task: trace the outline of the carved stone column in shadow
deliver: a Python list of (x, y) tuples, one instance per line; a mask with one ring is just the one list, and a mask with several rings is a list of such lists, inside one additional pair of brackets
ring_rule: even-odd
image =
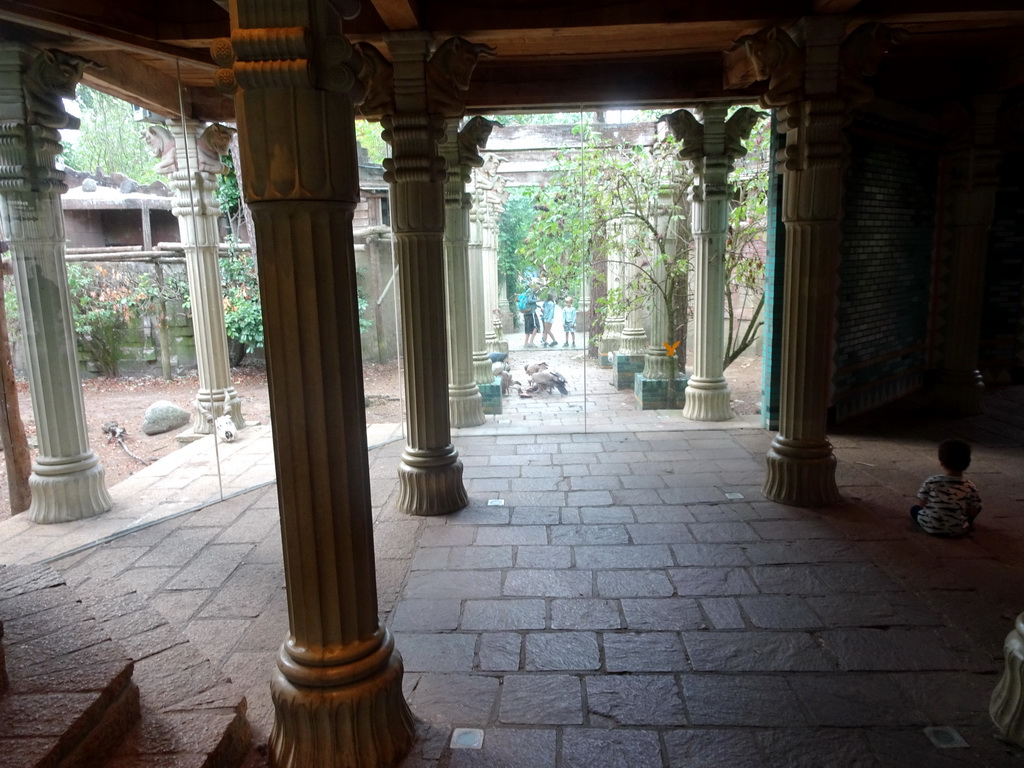
[(473, 376), (472, 302), (468, 254), (470, 200), (465, 188), (474, 158), (460, 156), (461, 141), (457, 118), (447, 121), (445, 142), (442, 146), (442, 156), (447, 160), (448, 170), (445, 186), (445, 268), (448, 333), (448, 385), (449, 413), (452, 427), (471, 427), (485, 423), (481, 395)]
[(352, 221), (359, 194), (354, 124), (352, 51), (327, 0), (307, 4), (238, 0), (232, 4), (232, 38), (214, 43), (220, 87), (235, 92), (245, 199), (251, 205), (258, 248), (288, 609), (288, 635), (278, 654), (270, 689), (276, 714), (269, 744), (271, 764), (279, 768), (326, 768), (340, 765), (374, 768), (397, 765), (413, 743), (414, 724), (402, 692), (403, 664), (390, 633), (379, 623), (377, 600)]
[(38, 449), (29, 480), (32, 496), (27, 519), (37, 523), (61, 523), (91, 517), (109, 510), (113, 503), (105, 484), (103, 467), (89, 446), (64, 252), (66, 243), (60, 195), (66, 191), (63, 171), (56, 170), (55, 159), (62, 150), (58, 128), (77, 128), (78, 121), (64, 112), (62, 97), (71, 98), (88, 60), (56, 50), (41, 51), (18, 43), (1, 43), (0, 48), (0, 219), (10, 251), (15, 286), (25, 327), (25, 361), (37, 429)]
[(363, 66), (360, 74), (366, 93), (360, 109), (368, 118), (381, 120), (384, 138), (392, 146), (392, 157), (385, 161), (385, 178), (392, 188), (393, 222), (405, 357), (404, 378), (407, 407), (407, 442), (399, 467), (399, 508), (415, 515), (447, 514), (465, 506), (469, 501), (462, 479), (462, 463), (451, 441), (448, 399), (443, 237), (445, 161), (438, 153), (438, 144), (445, 136), (445, 119), (460, 117), (464, 110), (460, 92), (466, 89), (478, 57), (491, 49), (455, 37), (444, 42), (431, 55), (431, 34), (415, 32), (384, 35), (393, 63), (369, 43), (359, 44)]
[(978, 356), (986, 263), (990, 231), (995, 211), (1000, 153), (996, 145), (996, 130), (1000, 99), (994, 95), (976, 96), (970, 116), (963, 116), (964, 129), (957, 142), (944, 159), (944, 184), (946, 188), (948, 237), (944, 251), (946, 299), (943, 348), (940, 378), (933, 395), (933, 402), (951, 416), (968, 416), (983, 413), (984, 384), (978, 366)]
[(826, 433), (832, 387), (837, 275), (841, 235), (843, 177), (848, 153), (844, 130), (851, 106), (874, 98), (871, 88), (863, 82), (863, 76), (876, 73), (879, 59), (898, 38), (897, 31), (875, 22), (863, 24), (844, 38), (846, 20), (841, 17), (811, 17), (800, 20), (802, 47), (777, 26), (740, 39), (726, 55), (726, 83), (735, 86), (761, 79), (770, 81), (760, 105), (777, 108), (778, 126), (788, 137), (778, 170), (784, 174), (783, 217), (786, 227), (785, 286), (782, 327), (783, 338), (780, 429), (767, 456), (767, 473), (762, 492), (771, 500), (798, 506), (832, 506), (841, 500), (836, 483), (836, 459)]
[(184, 246), (197, 360), (199, 388), (196, 398), (192, 432), (209, 435), (214, 429), (210, 419), (227, 413), (238, 430), (245, 426), (240, 399), (231, 381), (218, 250), (219, 239), (218, 222), (220, 211), (214, 195), (218, 183), (217, 175), (228, 170), (220, 161), (220, 154), (227, 154), (231, 136), (223, 126), (210, 125), (198, 137), (196, 123), (179, 121), (172, 122), (170, 130), (177, 159), (174, 168), (163, 171), (175, 196), (172, 211), (177, 219), (181, 241)]
[(1005, 665), (1002, 676), (991, 697), (989, 711), (993, 721), (1006, 739), (1024, 748), (1024, 612), (1017, 617), (1013, 628), (1007, 636), (1004, 643)]

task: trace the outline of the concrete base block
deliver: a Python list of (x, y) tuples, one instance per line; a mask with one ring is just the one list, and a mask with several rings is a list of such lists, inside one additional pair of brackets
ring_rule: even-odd
[(678, 376), (675, 380), (663, 379), (652, 379), (644, 377), (642, 373), (636, 373), (634, 381), (635, 402), (637, 410), (678, 409), (684, 407), (687, 382), (687, 376)]
[(482, 398), (482, 406), (484, 414), (493, 415), (502, 413), (502, 401), (500, 379), (496, 377), (493, 384), (477, 385)]
[(644, 370), (646, 355), (626, 355), (615, 353), (613, 363), (612, 383), (618, 390), (630, 389), (634, 387), (634, 378)]

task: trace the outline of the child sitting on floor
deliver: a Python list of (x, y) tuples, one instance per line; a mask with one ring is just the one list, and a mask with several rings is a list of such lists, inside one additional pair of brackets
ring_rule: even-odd
[(938, 457), (944, 473), (931, 476), (924, 481), (917, 494), (920, 505), (913, 506), (910, 511), (911, 518), (926, 532), (934, 536), (957, 537), (968, 535), (974, 528), (973, 521), (981, 511), (981, 501), (977, 489), (973, 483), (962, 476), (971, 463), (971, 447), (963, 440), (949, 439), (939, 444)]

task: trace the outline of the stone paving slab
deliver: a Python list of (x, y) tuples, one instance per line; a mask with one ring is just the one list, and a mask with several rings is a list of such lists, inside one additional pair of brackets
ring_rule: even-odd
[[(984, 478), (985, 517), (972, 541), (940, 541), (909, 530), (905, 510), (920, 478), (903, 488), (907, 476), (931, 466), (934, 440), (898, 437), (889, 419), (885, 438), (838, 435), (836, 451), (841, 467), (853, 465), (843, 504), (832, 510), (805, 510), (762, 500), (755, 481), (772, 435), (744, 429), (633, 432), (478, 434), (466, 444), (466, 481), (507, 480), (509, 492), (479, 488), (465, 510), (445, 517), (409, 520), (393, 507), (399, 443), (371, 451), (374, 520), (378, 530), (378, 603), (406, 658), (404, 689), (419, 723), (419, 739), (404, 767), (497, 766), (622, 766), (1023, 765), (1024, 754), (993, 739), (986, 706), (1000, 668), (1001, 643), (1019, 609), (1024, 519), (1015, 513), (1024, 451), (1017, 445), (986, 451), (987, 429), (972, 430), (966, 419), (933, 431), (961, 433), (980, 445), (972, 472)], [(272, 487), (174, 519), (66, 559), (67, 572), (102, 583), (137, 585), (152, 606), (245, 688), (256, 743), (266, 740), (272, 714), (266, 684), (287, 625), (273, 497)], [(931, 724), (953, 724), (971, 745), (955, 755), (934, 749), (921, 730)], [(483, 728), (483, 750), (452, 749), (447, 745), (454, 727)], [(539, 478), (565, 481), (554, 491), (512, 490), (512, 482)], [(199, 551), (184, 549), (185, 531), (216, 529)], [(215, 549), (237, 566), (226, 574), (202, 553)], [(250, 753), (247, 768), (266, 765), (260, 753)], [(554, 457), (588, 457), (555, 464)]]

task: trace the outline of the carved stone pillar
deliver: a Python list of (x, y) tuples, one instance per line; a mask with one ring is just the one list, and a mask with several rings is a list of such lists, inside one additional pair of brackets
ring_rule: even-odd
[(491, 351), (508, 353), (508, 343), (504, 336), (503, 321), (503, 308), (500, 301), (501, 295), (498, 282), (498, 249), (501, 218), (510, 194), (506, 189), (507, 177), (495, 176), (493, 185), (486, 193), (486, 215), (484, 221), (484, 268), (488, 283), (487, 289), (490, 295), (491, 317), (491, 327), (494, 339)]
[(214, 43), (218, 84), (235, 95), (245, 196), (254, 218), (263, 306), (289, 619), (288, 635), (279, 652), (271, 687), (276, 716), (269, 744), (271, 764), (279, 768), (381, 768), (398, 764), (413, 743), (413, 719), (402, 694), (403, 663), (389, 632), (379, 624), (376, 587), (352, 222), (359, 195), (354, 126), (352, 51), (327, 0), (305, 4), (259, 0), (237, 0), (232, 3), (232, 38)]
[(843, 41), (845, 19), (838, 17), (812, 17), (802, 20), (802, 48), (783, 29), (775, 27), (741, 39), (727, 57), (727, 85), (769, 79), (761, 106), (776, 107), (780, 130), (786, 133), (786, 146), (779, 168), (784, 175), (783, 216), (786, 227), (785, 292), (782, 324), (783, 340), (780, 429), (767, 456), (767, 474), (762, 493), (771, 500), (798, 506), (830, 506), (841, 501), (835, 478), (836, 460), (826, 433), (833, 367), (832, 354), (836, 304), (836, 284), (841, 231), (843, 174), (848, 156), (844, 132), (850, 104), (871, 99), (871, 90), (862, 83), (862, 74), (874, 74), (879, 58), (896, 37), (890, 29), (875, 23), (864, 24)]
[(32, 498), (27, 517), (37, 523), (60, 523), (91, 517), (109, 510), (113, 504), (104, 483), (104, 470), (89, 444), (64, 255), (65, 237), (60, 195), (66, 191), (63, 172), (56, 169), (55, 158), (62, 150), (58, 128), (77, 127), (78, 120), (65, 114), (61, 98), (73, 98), (87, 60), (55, 50), (41, 51), (21, 44), (0, 43), (0, 220), (10, 249), (14, 280), (28, 342), (24, 353), (37, 430), (38, 451), (29, 480)]
[[(468, 142), (468, 131), (458, 132), (458, 119), (447, 121), (446, 140), (442, 147), (442, 156), (447, 160), (448, 172), (445, 187), (445, 267), (448, 331), (448, 381), (449, 413), (452, 427), (471, 427), (485, 423), (481, 394), (474, 379), (473, 360), (472, 302), (468, 256), (470, 196), (464, 190), (473, 165), (483, 163), (472, 146), (472, 157), (462, 151), (463, 144)], [(480, 126), (471, 120), (469, 125)]]
[(1017, 617), (1014, 627), (1004, 641), (1005, 665), (1002, 676), (991, 697), (989, 712), (994, 722), (1006, 739), (1024, 748), (1024, 612)]
[[(613, 367), (615, 355), (620, 346), (625, 317), (620, 314), (606, 316), (602, 333), (598, 345), (598, 360), (600, 367), (609, 368)], [(605, 264), (607, 288), (609, 292), (619, 289), (622, 283), (623, 264), (619, 258), (607, 259)], [(613, 235), (608, 240), (616, 240)]]
[(229, 414), (237, 429), (242, 429), (245, 424), (241, 411), (241, 402), (231, 381), (218, 252), (219, 237), (218, 222), (220, 211), (214, 195), (218, 183), (217, 175), (227, 171), (219, 157), (227, 153), (231, 135), (227, 128), (215, 124), (208, 127), (198, 137), (196, 123), (176, 121), (170, 127), (175, 161), (174, 166), (161, 171), (158, 163), (158, 172), (166, 174), (169, 185), (175, 194), (172, 210), (178, 222), (181, 241), (184, 247), (196, 349), (199, 383), (192, 431), (197, 434), (210, 434), (214, 428), (208, 417)]
[(988, 241), (995, 210), (1000, 154), (995, 144), (999, 96), (987, 95), (977, 97), (973, 106), (971, 123), (960, 143), (946, 158), (946, 180), (948, 207), (948, 249), (946, 253), (946, 316), (941, 377), (934, 393), (935, 403), (951, 415), (964, 416), (980, 414), (984, 410), (982, 376), (978, 369), (978, 354)]
[(629, 238), (623, 232), (618, 239), (621, 250), (617, 257), (621, 260), (621, 287), (626, 308), (616, 350), (613, 359), (612, 383), (618, 389), (635, 389), (635, 376), (643, 370), (646, 360), (646, 352), (648, 345), (647, 336), (644, 326), (644, 304), (643, 297), (639, 292), (639, 287), (644, 281), (634, 260), (637, 256), (628, 252), (626, 244)]
[(469, 500), (462, 479), (462, 463), (451, 441), (446, 366), (443, 233), (445, 161), (438, 153), (438, 143), (444, 136), (445, 118), (459, 117), (464, 110), (458, 91), (466, 89), (477, 58), (491, 49), (452, 37), (430, 55), (431, 35), (424, 33), (394, 33), (385, 37), (394, 64), (368, 43), (358, 45), (364, 62), (361, 76), (367, 92), (361, 108), (366, 117), (381, 119), (384, 139), (392, 145), (392, 158), (385, 161), (385, 179), (391, 184), (396, 258), (398, 262), (402, 333), (405, 350), (405, 390), (408, 413), (407, 443), (399, 468), (399, 508), (413, 515), (445, 514), (463, 508)]
[(725, 261), (729, 212), (733, 191), (728, 179), (735, 158), (746, 154), (742, 143), (761, 114), (749, 108), (740, 109), (726, 122), (726, 104), (708, 104), (698, 110), (702, 123), (695, 120), (672, 122), (692, 126), (676, 135), (685, 143), (679, 157), (693, 163), (695, 182), (692, 195), (692, 223), (695, 246), (693, 277), (694, 283), (694, 366), (687, 387), (684, 417), (699, 421), (724, 421), (732, 418), (729, 389), (724, 374), (724, 317)]
[(638, 409), (645, 410), (677, 408), (684, 400), (686, 381), (680, 370), (680, 359), (685, 359), (685, 353), (680, 354), (679, 347), (670, 344), (676, 336), (675, 329), (670, 326), (666, 293), (672, 291), (668, 286), (666, 263), (675, 260), (679, 244), (678, 229), (678, 214), (673, 198), (673, 189), (662, 189), (658, 206), (662, 209), (657, 221), (657, 230), (664, 243), (661, 258), (656, 259), (650, 268), (652, 284), (648, 300), (650, 334), (642, 372), (636, 374), (634, 387), (635, 401)]
[[(470, 319), (473, 335), (473, 380), (478, 388), (494, 384), (495, 378), (490, 369), (490, 358), (487, 353), (487, 345), (486, 338), (489, 328), (486, 294), (483, 275), (483, 233), (480, 218), (480, 207), (484, 201), (478, 184), (475, 180), (479, 173), (477, 169), (470, 177), (473, 181), (467, 188), (470, 200), (469, 215), (469, 242), (467, 246), (469, 254), (469, 292), (472, 315)], [(486, 402), (484, 402), (483, 413), (489, 413)]]

